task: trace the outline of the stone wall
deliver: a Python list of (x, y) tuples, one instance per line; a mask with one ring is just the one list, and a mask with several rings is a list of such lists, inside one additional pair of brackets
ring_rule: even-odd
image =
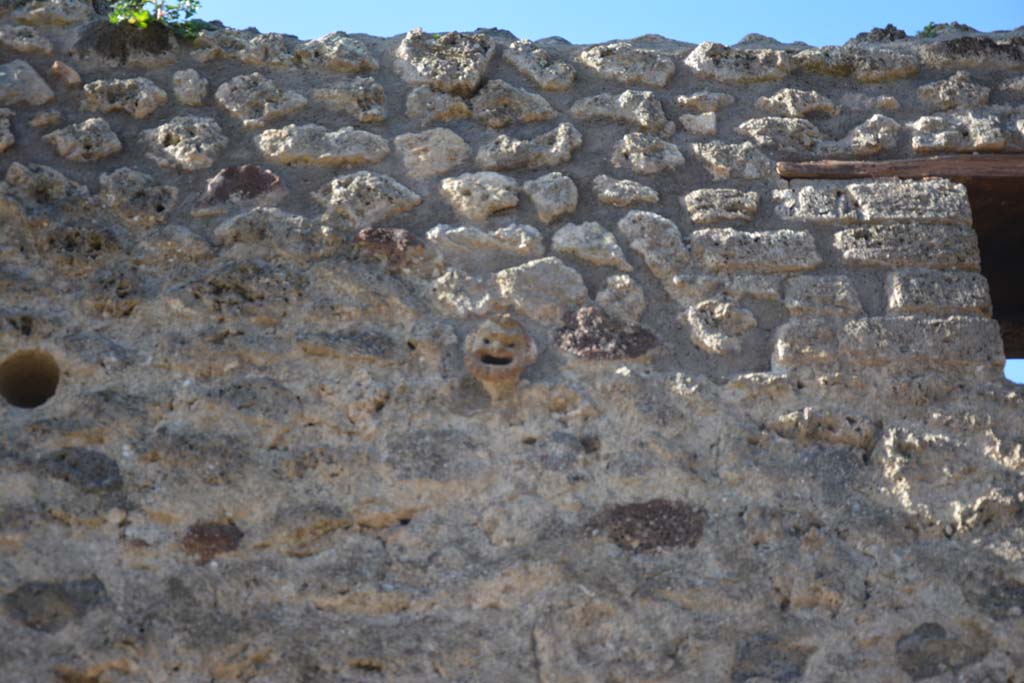
[(1022, 151), (1024, 142), (1024, 33), (979, 35), (956, 29), (912, 41), (890, 26), (836, 47), (785, 46), (755, 35), (737, 46), (683, 44), (652, 36), (595, 46), (521, 41), (502, 31), (381, 38), (333, 33), (314, 41), (214, 27), (189, 44), (162, 31), (113, 28), (81, 0), (4, 2), (0, 41), (0, 391), (0, 680), (72, 683), (423, 681), (1024, 681), (1024, 392), (1001, 378), (1003, 354), (964, 188), (947, 180), (781, 181), (774, 162), (818, 158), (888, 159), (939, 152)]

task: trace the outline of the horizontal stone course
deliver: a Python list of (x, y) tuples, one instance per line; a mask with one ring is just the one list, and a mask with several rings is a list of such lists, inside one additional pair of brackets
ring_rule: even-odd
[(706, 269), (718, 272), (752, 271), (757, 272), (785, 272), (810, 270), (819, 266), (822, 261), (816, 249), (813, 237), (809, 232), (788, 230), (745, 232), (730, 228), (697, 230), (691, 236), (691, 246), (694, 257)]
[(896, 362), (1001, 364), (1005, 361), (998, 322), (990, 319), (956, 316), (945, 318), (933, 318), (913, 316), (886, 316), (882, 317), (857, 319), (846, 323), (839, 336), (839, 352), (848, 359), (870, 364), (879, 364)]
[(838, 231), (834, 236), (833, 243), (843, 262), (850, 265), (898, 268), (925, 268), (978, 270), (980, 266), (980, 255), (976, 233), (971, 227), (964, 225), (935, 225), (910, 223), (862, 226)]

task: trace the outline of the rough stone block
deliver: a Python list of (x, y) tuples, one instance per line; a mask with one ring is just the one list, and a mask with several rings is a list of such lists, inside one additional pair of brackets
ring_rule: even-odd
[(778, 328), (773, 349), (772, 366), (773, 371), (782, 371), (826, 364), (833, 364), (837, 362), (838, 329), (836, 318), (821, 318), (801, 317), (784, 324)]
[(446, 199), (455, 211), (468, 219), (482, 222), (495, 212), (514, 207), (518, 204), (518, 195), (519, 185), (514, 179), (492, 172), (463, 174), (453, 178), (447, 178), (442, 181), (441, 190)]
[(612, 266), (624, 271), (631, 271), (632, 267), (626, 260), (613, 235), (596, 222), (590, 221), (580, 224), (569, 223), (561, 227), (552, 237), (552, 250), (557, 253), (572, 256), (597, 266)]
[(516, 87), (500, 79), (494, 79), (487, 82), (474, 96), (471, 101), (472, 118), (477, 121), (491, 128), (502, 128), (509, 125), (549, 120), (555, 116), (555, 111), (547, 101), (541, 96)]
[(948, 78), (918, 87), (917, 94), (920, 101), (936, 110), (948, 110), (961, 108), (985, 106), (989, 100), (990, 89), (975, 83), (966, 71), (959, 71)]
[(659, 173), (684, 165), (685, 160), (678, 147), (672, 143), (644, 133), (628, 133), (616, 145), (612, 152), (611, 163), (617, 168), (630, 167), (634, 172), (647, 175)]
[(59, 155), (67, 159), (80, 162), (96, 161), (120, 153), (122, 149), (122, 144), (105, 119), (96, 117), (57, 130), (43, 136), (43, 140), (53, 145)]
[(379, 221), (413, 209), (421, 203), (421, 197), (389, 176), (366, 171), (360, 171), (355, 173), (335, 178), (312, 194), (313, 199), (326, 208), (323, 220), (328, 221), (337, 216), (343, 217), (353, 228), (369, 227)]
[(622, 208), (644, 203), (657, 203), (661, 200), (655, 189), (632, 180), (624, 179), (615, 179), (605, 175), (598, 175), (593, 182), (593, 191), (598, 200), (602, 203)]
[(107, 113), (114, 111), (123, 111), (138, 119), (146, 118), (167, 101), (167, 93), (146, 77), (125, 79), (99, 80), (86, 83), (83, 88), (82, 108), (88, 111)]
[(737, 221), (750, 222), (756, 214), (758, 206), (758, 192), (743, 192), (732, 189), (700, 189), (689, 193), (682, 198), (682, 202), (694, 224), (710, 224)]
[(827, 316), (848, 317), (856, 317), (862, 315), (863, 311), (859, 298), (851, 280), (845, 276), (798, 276), (789, 279), (786, 283), (786, 291), (785, 304), (791, 316), (804, 316), (823, 317)]
[(690, 148), (697, 160), (701, 162), (715, 180), (736, 179), (754, 180), (773, 177), (775, 171), (773, 162), (752, 143), (731, 144), (719, 142), (693, 143)]
[(834, 116), (838, 113), (838, 109), (830, 99), (818, 92), (791, 88), (785, 88), (768, 97), (761, 97), (754, 103), (757, 108), (772, 116), (797, 117), (809, 117), (815, 115)]
[(965, 113), (951, 113), (921, 117), (908, 126), (914, 131), (912, 138), (912, 149), (918, 153), (955, 152), (984, 152), (1000, 151), (1006, 147), (1007, 139), (997, 116), (984, 114), (978, 115), (969, 111)]
[(274, 120), (292, 115), (307, 105), (307, 99), (297, 92), (281, 90), (275, 83), (258, 72), (236, 76), (229, 81), (220, 85), (215, 92), (215, 99), (225, 110), (242, 121), (243, 125), (248, 128), (262, 127)]
[(141, 138), (151, 151), (147, 155), (162, 167), (177, 167), (187, 171), (191, 171), (210, 167), (215, 157), (227, 146), (228, 140), (215, 120), (207, 117), (180, 116), (170, 120), (156, 128), (143, 131)]
[(910, 316), (887, 316), (856, 319), (846, 323), (839, 337), (839, 349), (842, 354), (864, 363), (879, 364), (898, 362), (923, 363), (969, 363), (1000, 365), (1005, 361), (998, 321), (977, 317), (963, 317), (933, 318)]
[(585, 303), (588, 298), (587, 289), (580, 274), (555, 257), (547, 257), (498, 272), (495, 276), (495, 282), (501, 297), (519, 310), (522, 314), (541, 321), (551, 323), (560, 322), (567, 311)]
[(390, 152), (388, 144), (381, 136), (348, 126), (333, 132), (317, 124), (295, 125), (291, 124), (283, 128), (265, 130), (256, 137), (257, 147), (265, 158), (278, 163), (323, 166), (335, 166), (373, 164), (387, 157)]
[(717, 115), (713, 112), (698, 114), (683, 114), (679, 116), (680, 127), (683, 131), (692, 135), (703, 136), (711, 136), (716, 134), (717, 130)]
[(461, 96), (472, 95), (479, 87), (485, 71), (495, 53), (495, 46), (489, 37), (481, 33), (465, 33), (453, 32), (439, 35), (426, 33), (420, 29), (414, 29), (406, 34), (395, 53), (394, 69), (405, 82), (411, 85), (425, 85), (443, 92)]
[(728, 228), (698, 230), (691, 235), (691, 246), (694, 256), (705, 269), (720, 272), (748, 271), (761, 272), (784, 272), (810, 270), (821, 264), (821, 259), (816, 250), (814, 240), (810, 233), (805, 231), (784, 230), (757, 232), (743, 232)]
[(356, 77), (325, 88), (317, 88), (312, 91), (312, 99), (330, 109), (348, 114), (361, 123), (375, 123), (385, 121), (387, 114), (385, 104), (385, 94), (383, 86), (371, 77)]
[(759, 49), (733, 49), (714, 42), (703, 42), (688, 55), (684, 62), (700, 77), (712, 79), (726, 83), (750, 83), (779, 80), (785, 77), (792, 69), (792, 63), (789, 55), (782, 50)]
[(736, 131), (750, 138), (759, 146), (786, 152), (804, 152), (814, 150), (818, 145), (826, 140), (820, 130), (812, 123), (804, 119), (784, 117), (762, 117), (748, 120), (738, 126)]
[(971, 224), (971, 212), (966, 190), (963, 185), (944, 179), (926, 179), (922, 180), (894, 180), (846, 183), (835, 181), (793, 181), (793, 189), (775, 191), (776, 214), (782, 219), (833, 224), (853, 222), (871, 224), (902, 222), (918, 222)]
[(659, 279), (666, 280), (678, 271), (680, 267), (688, 261), (688, 251), (683, 243), (678, 227), (670, 220), (652, 212), (632, 210), (618, 222), (617, 228), (629, 241), (629, 246), (643, 256), (648, 267)]
[(858, 227), (840, 231), (834, 235), (834, 245), (844, 261), (850, 264), (896, 268), (925, 268), (979, 270), (980, 256), (976, 232), (966, 225), (888, 224)]
[(481, 167), (488, 170), (508, 170), (520, 168), (527, 168), (531, 169), (554, 166), (570, 162), (572, 153), (582, 145), (582, 135), (572, 124), (562, 123), (550, 131), (528, 140), (518, 139), (505, 135), (500, 135), (480, 147), (476, 156), (476, 163)]
[(537, 211), (539, 217), (545, 224), (561, 216), (571, 213), (576, 210), (578, 199), (578, 191), (575, 184), (571, 178), (559, 172), (553, 172), (523, 183), (523, 189), (532, 201)]
[(503, 57), (522, 74), (530, 78), (533, 82), (544, 90), (553, 91), (565, 91), (572, 87), (576, 74), (574, 68), (566, 62), (555, 60), (547, 51), (528, 40), (518, 40), (513, 42), (503, 50)]
[(889, 312), (899, 314), (925, 314), (935, 316), (958, 315), (991, 315), (992, 310), (987, 279), (979, 273), (956, 271), (912, 270), (889, 273), (886, 286)]
[(7, 106), (22, 104), (33, 106), (39, 106), (54, 99), (54, 93), (33, 67), (23, 60), (16, 60), (0, 65), (0, 105)]
[(665, 87), (676, 71), (675, 62), (669, 56), (654, 51), (636, 48), (625, 42), (614, 42), (593, 47), (579, 53), (579, 61), (596, 72), (599, 77), (627, 84), (651, 87)]

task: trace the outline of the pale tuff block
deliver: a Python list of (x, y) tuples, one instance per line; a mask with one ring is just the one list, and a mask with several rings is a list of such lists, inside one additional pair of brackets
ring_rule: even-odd
[(813, 269), (822, 262), (810, 233), (806, 231), (783, 230), (756, 232), (744, 232), (729, 228), (699, 230), (693, 233), (691, 243), (693, 254), (705, 269), (722, 272), (742, 271), (771, 272), (801, 271)]
[(888, 316), (855, 319), (847, 323), (839, 335), (839, 350), (842, 355), (867, 364), (883, 364), (897, 362), (934, 363), (970, 363), (1000, 365), (1005, 362), (999, 326), (996, 320), (977, 317), (956, 316), (945, 318), (934, 318), (911, 316)]
[(921, 313), (935, 315), (971, 314), (989, 316), (992, 310), (987, 279), (979, 273), (956, 271), (915, 270), (890, 273), (887, 279), (888, 310), (892, 313)]
[(836, 232), (833, 242), (843, 261), (851, 265), (882, 266), (896, 268), (925, 268), (978, 270), (980, 266), (980, 255), (976, 233), (972, 228), (963, 225), (889, 224), (853, 228)]

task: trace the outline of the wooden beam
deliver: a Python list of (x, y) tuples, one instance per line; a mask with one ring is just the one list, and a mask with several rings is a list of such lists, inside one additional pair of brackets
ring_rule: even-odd
[(874, 161), (826, 160), (799, 162), (777, 162), (777, 171), (783, 179), (845, 179), (890, 177), (909, 178), (942, 177), (962, 181), (1011, 178), (1024, 179), (1024, 154), (951, 155), (899, 160)]

